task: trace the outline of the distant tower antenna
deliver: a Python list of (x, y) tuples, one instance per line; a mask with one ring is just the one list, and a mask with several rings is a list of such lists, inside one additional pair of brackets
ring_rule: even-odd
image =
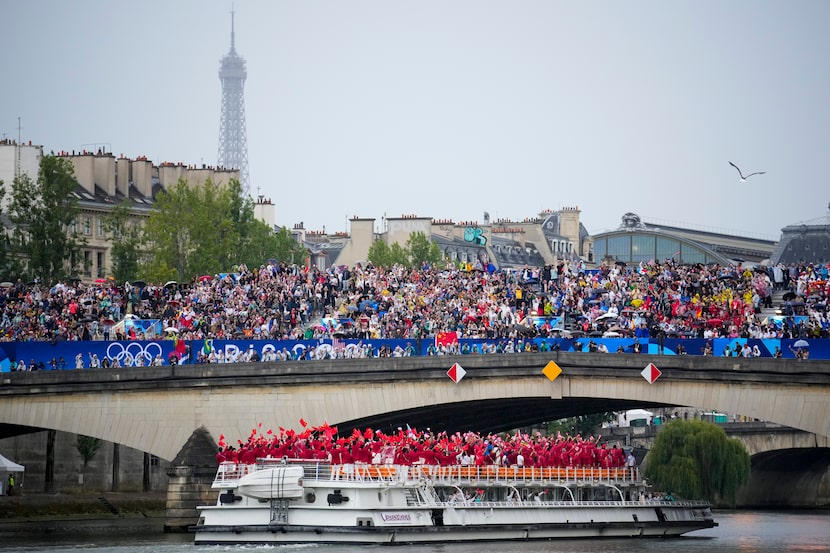
[(244, 84), (247, 76), (245, 60), (236, 53), (235, 46), (234, 11), (232, 10), (231, 40), (230, 51), (222, 59), (220, 63), (219, 77), (222, 85), (222, 101), (220, 121), (220, 130), (218, 154), (218, 166), (239, 170), (241, 189), (243, 197), (249, 197), (249, 179), (247, 142), (244, 101)]
[(15, 177), (19, 177), (22, 172), (22, 142), (21, 133), (22, 127), (21, 122), (21, 118), (22, 117), (18, 116), (18, 137), (16, 149), (16, 154)]

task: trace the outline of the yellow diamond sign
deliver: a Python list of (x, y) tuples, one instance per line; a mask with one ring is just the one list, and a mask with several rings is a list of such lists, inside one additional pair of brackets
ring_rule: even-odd
[(550, 361), (544, 368), (542, 372), (550, 381), (554, 381), (562, 372), (562, 370), (554, 361)]

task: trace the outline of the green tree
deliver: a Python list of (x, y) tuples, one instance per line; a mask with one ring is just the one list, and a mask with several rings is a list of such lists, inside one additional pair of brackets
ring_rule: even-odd
[(200, 274), (209, 274), (229, 269), (237, 259), (238, 233), (229, 214), (230, 198), (226, 189), (215, 184), (209, 180), (199, 187), (191, 187), (183, 180), (179, 180), (175, 185), (159, 193), (145, 228), (145, 239), (153, 248), (153, 259), (147, 269), (147, 278), (156, 281), (174, 280), (187, 281)]
[(389, 249), (389, 262), (387, 267), (391, 267), (393, 265), (403, 265), (408, 267), (411, 266), (411, 259), (410, 252), (404, 247), (397, 243), (393, 243)]
[[(308, 255), (308, 252), (304, 246), (295, 240), (291, 233), (286, 227), (282, 227), (273, 237), (275, 244), (274, 248), (264, 249), (261, 254), (267, 254), (264, 259), (273, 258), (280, 262), (284, 261), (290, 264), (299, 264), (303, 263)], [(262, 226), (268, 227), (263, 222)]]
[(371, 245), (368, 251), (367, 256), (368, 261), (377, 267), (389, 267), (391, 264), (391, 252), (387, 243), (381, 239), (376, 239)]
[(131, 214), (132, 200), (126, 199), (114, 207), (104, 219), (105, 230), (109, 232), (112, 243), (111, 251), (112, 265), (112, 275), (116, 281), (121, 283), (138, 279), (143, 252), (143, 233), (139, 222)]
[(734, 507), (738, 489), (748, 481), (750, 470), (750, 458), (744, 445), (737, 439), (727, 437), (725, 431), (718, 425), (704, 421), (691, 421), (676, 419), (664, 426), (658, 433), (653, 446), (645, 461), (645, 475), (656, 488), (690, 498), (704, 498), (714, 503), (720, 501)]
[(412, 266), (416, 267), (420, 267), (424, 264), (434, 265), (440, 262), (443, 257), (442, 253), (438, 245), (427, 238), (423, 232), (415, 232), (410, 235), (407, 241), (407, 247)]
[(601, 413), (596, 413), (567, 418), (548, 423), (547, 430), (549, 435), (554, 435), (558, 432), (564, 435), (568, 433), (573, 436), (581, 434), (583, 437), (587, 437), (598, 432), (604, 422), (608, 422), (614, 419), (614, 414), (610, 412), (605, 412)]
[(81, 456), (83, 462), (82, 469), (79, 479), (79, 483), (83, 484), (86, 471), (89, 463), (97, 453), (103, 443), (100, 439), (87, 436), (77, 435), (76, 448)]
[[(241, 183), (235, 179), (230, 181), (226, 189), (228, 197), (228, 214), (238, 241), (236, 249), (236, 258), (230, 261), (231, 265), (243, 263), (252, 268), (261, 264), (268, 258), (275, 257), (281, 261), (287, 259), (274, 256), (274, 252), (279, 248), (280, 244), (273, 229), (255, 217), (253, 200), (249, 197), (243, 197)], [(296, 243), (293, 239), (289, 234), (292, 242)]]
[(210, 181), (193, 188), (181, 179), (177, 184), (158, 194), (145, 229), (145, 241), (153, 246), (154, 256), (147, 269), (147, 279), (155, 281), (175, 280), (187, 281), (199, 275), (228, 271), (243, 262), (252, 268), (263, 263), (269, 258), (275, 258), (279, 261), (301, 262), (305, 257), (305, 250), (286, 229), (276, 235), (267, 224), (255, 219), (252, 199), (242, 197), (239, 182), (233, 179), (227, 186), (217, 185)]
[(41, 159), (37, 182), (33, 180), (25, 173), (15, 177), (12, 187), (11, 201), (9, 207), (9, 218), (14, 226), (11, 243), (12, 253), (23, 261), (25, 275), (30, 278), (39, 278), (42, 282), (50, 284), (75, 271), (80, 264), (81, 249), (86, 242), (77, 232), (77, 219), (79, 212), (78, 198), (73, 193), (77, 185), (72, 164), (68, 159), (48, 155)]
[(378, 239), (373, 242), (369, 249), (367, 256), (368, 261), (373, 265), (377, 267), (390, 267), (397, 264), (398, 265), (411, 266), (410, 259), (410, 252), (398, 243), (393, 243), (390, 247), (383, 239)]
[[(8, 281), (12, 281), (18, 278), (22, 272), (22, 267), (16, 257), (11, 250), (11, 242), (5, 234), (1, 237), (4, 239), (0, 243), (0, 280)], [(1, 206), (6, 195), (6, 190), (4, 181), (0, 178), (0, 204)]]

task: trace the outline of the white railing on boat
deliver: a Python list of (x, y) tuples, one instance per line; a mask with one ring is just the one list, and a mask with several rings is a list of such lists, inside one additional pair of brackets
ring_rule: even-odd
[[(288, 460), (289, 464), (301, 464), (304, 468), (304, 480), (310, 481), (383, 482), (430, 481), (436, 485), (488, 483), (537, 484), (572, 482), (599, 483), (607, 482), (620, 483), (641, 483), (640, 473), (637, 467), (602, 468), (598, 467), (506, 467), (492, 465), (479, 466), (387, 465), (354, 464), (332, 465), (326, 462), (317, 462), (305, 460)], [(278, 459), (259, 459), (255, 465), (227, 462), (221, 463), (214, 482), (214, 487), (230, 487), (241, 477), (252, 472), (281, 465), (285, 461)]]
[(579, 481), (584, 482), (640, 482), (639, 468), (633, 467), (606, 468), (596, 467), (520, 467), (516, 466), (506, 467), (491, 465), (483, 466), (414, 466), (409, 468), (416, 472), (420, 472), (426, 477), (437, 483), (450, 482), (518, 482), (524, 484), (532, 483), (563, 482)]

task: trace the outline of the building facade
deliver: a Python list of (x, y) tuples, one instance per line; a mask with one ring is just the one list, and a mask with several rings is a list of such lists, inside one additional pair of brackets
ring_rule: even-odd
[(783, 228), (781, 232), (781, 237), (770, 260), (774, 264), (781, 263), (785, 264), (816, 263), (824, 265), (830, 263), (830, 204), (825, 215), (812, 219), (794, 223)]
[(383, 240), (387, 245), (398, 244), (404, 246), (413, 233), (421, 233), (438, 245), (445, 258), (455, 263), (485, 266), (489, 264), (502, 268), (536, 267), (567, 259), (591, 263), (593, 257), (591, 237), (580, 221), (580, 210), (575, 207), (566, 207), (557, 211), (547, 210), (534, 217), (516, 221), (505, 219), (491, 221), (488, 214), (484, 214), (483, 222), (473, 221), (458, 221), (421, 216), (413, 214), (381, 219), (381, 229), (375, 230), (376, 219), (355, 216), (350, 219), (350, 232), (331, 235), (322, 232), (306, 230), (301, 222), (292, 229), (292, 235), (310, 251), (310, 262), (320, 268), (336, 265), (353, 265), (366, 262), (369, 249), (375, 240)]
[[(114, 207), (129, 199), (131, 215), (139, 220), (148, 218), (158, 193), (182, 179), (191, 186), (200, 186), (209, 180), (219, 185), (226, 185), (233, 179), (238, 179), (239, 171), (204, 165), (199, 166), (167, 162), (156, 165), (144, 156), (133, 159), (122, 156), (116, 158), (111, 152), (100, 151), (61, 151), (53, 154), (71, 161), (77, 183), (73, 193), (78, 203), (79, 213), (74, 230), (87, 242), (81, 253), (81, 279), (88, 282), (110, 276), (112, 237), (106, 230), (105, 220)], [(21, 146), (5, 139), (0, 144), (0, 178), (4, 183), (6, 192), (2, 209), (5, 214), (10, 198), (13, 180), (17, 174), (24, 173), (34, 180), (38, 178), (39, 165), (44, 154), (43, 147), (29, 144)], [(255, 203), (255, 213), (260, 219), (273, 224), (273, 206), (269, 200), (260, 197)], [(7, 218), (4, 222), (8, 233), (10, 224)]]
[(43, 147), (31, 143), (25, 144), (19, 144), (15, 141), (3, 138), (0, 142), (0, 179), (3, 183), (5, 191), (0, 208), (5, 214), (10, 201), (12, 186), (15, 177), (21, 174), (26, 174), (33, 180), (37, 180), (39, 171), (40, 160), (43, 155)]

